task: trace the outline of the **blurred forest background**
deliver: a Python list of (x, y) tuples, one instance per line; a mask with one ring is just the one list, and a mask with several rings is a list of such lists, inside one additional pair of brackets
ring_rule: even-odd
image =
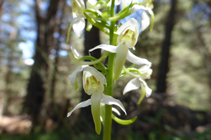
[[(66, 115), (79, 101), (87, 99), (86, 94), (81, 94), (83, 90), (75, 91), (74, 86), (70, 84), (68, 76), (75, 68), (72, 64), (68, 54), (70, 45), (75, 45), (82, 54), (88, 54), (89, 49), (101, 43), (105, 43), (109, 38), (94, 27), (90, 32), (84, 32), (84, 36), (79, 39), (71, 32), (70, 44), (65, 45), (68, 26), (72, 20), (71, 7), (70, 0), (0, 0), (0, 93), (0, 140), (66, 140), (91, 139), (96, 140), (101, 139), (102, 134), (98, 136), (94, 130), (94, 125), (89, 107), (75, 111), (71, 117), (67, 118)], [(139, 106), (136, 104), (139, 97), (139, 90), (127, 94), (121, 97), (123, 89), (130, 77), (118, 80), (115, 84), (115, 97), (120, 99), (127, 109), (128, 116), (120, 116), (124, 119), (129, 119), (135, 116), (139, 116), (136, 122), (128, 126), (121, 126), (113, 121), (113, 139), (118, 140), (211, 140), (211, 44), (211, 0), (154, 0), (154, 4), (155, 22), (153, 31), (146, 30), (140, 34), (138, 42), (136, 46), (136, 55), (147, 59), (152, 62), (153, 73), (150, 80), (147, 81), (149, 87), (153, 89), (153, 93), (151, 97), (145, 99)], [(92, 52), (96, 58), (100, 57), (100, 52)]]

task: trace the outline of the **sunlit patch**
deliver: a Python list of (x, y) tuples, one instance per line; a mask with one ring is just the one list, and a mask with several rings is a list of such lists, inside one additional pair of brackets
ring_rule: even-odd
[(34, 64), (34, 60), (32, 59), (24, 59), (24, 62), (25, 64), (30, 66)]

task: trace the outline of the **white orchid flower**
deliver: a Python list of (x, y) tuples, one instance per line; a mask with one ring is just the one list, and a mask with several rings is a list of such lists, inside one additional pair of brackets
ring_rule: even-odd
[(110, 96), (103, 94), (104, 90), (104, 86), (106, 83), (106, 78), (98, 71), (94, 68), (89, 66), (87, 67), (85, 67), (83, 71), (83, 87), (85, 91), (88, 95), (91, 95), (91, 99), (84, 101), (75, 106), (75, 108), (67, 114), (67, 117), (69, 117), (76, 109), (84, 107), (91, 105), (91, 110), (93, 118), (95, 125), (95, 129), (98, 134), (100, 134), (101, 130), (100, 110), (101, 103), (109, 105), (116, 105), (120, 107), (124, 112), (126, 114), (125, 108), (124, 107), (120, 101)]
[[(83, 0), (71, 0), (72, 10), (73, 21), (71, 27), (72, 25), (74, 33), (78, 36), (76, 37), (81, 37), (82, 33), (83, 29), (84, 31), (85, 25), (85, 17), (83, 13), (83, 11), (85, 8), (85, 4)], [(98, 0), (87, 0), (86, 3), (86, 8), (89, 9), (94, 10), (100, 14), (102, 13), (99, 11), (100, 5), (96, 5), (97, 1)]]
[(102, 49), (109, 52), (113, 53), (117, 53), (115, 61), (114, 74), (114, 80), (116, 80), (118, 79), (121, 72), (126, 59), (132, 63), (139, 65), (148, 65), (149, 67), (151, 66), (151, 62), (150, 62), (146, 59), (140, 58), (131, 53), (129, 49), (131, 48), (135, 49), (134, 47), (137, 42), (138, 37), (139, 33), (138, 24), (137, 20), (133, 18), (131, 18), (117, 30), (117, 34), (119, 35), (117, 39), (118, 46), (117, 46), (102, 44), (94, 48), (89, 50), (90, 52), (97, 49)]
[(139, 10), (143, 10), (142, 14), (141, 17), (142, 15), (141, 22), (141, 31), (144, 31), (150, 24), (150, 18), (148, 14), (149, 13), (151, 17), (151, 23), (152, 21), (150, 29), (151, 27), (152, 29), (152, 27), (154, 23), (154, 14), (152, 10), (153, 8), (153, 3), (152, 5), (153, 0), (143, 0), (143, 5), (134, 5), (131, 10), (131, 14), (132, 14)]
[(148, 79), (149, 79), (152, 73), (152, 69), (148, 68), (150, 67), (144, 66), (139, 69), (138, 69), (141, 74), (135, 74), (131, 73), (126, 70), (127, 73), (133, 77), (135, 77), (135, 78), (129, 81), (125, 87), (123, 93), (124, 94), (128, 93), (130, 91), (139, 89), (141, 86), (141, 95), (139, 99), (138, 104), (140, 104), (146, 94), (146, 97), (149, 97), (151, 95), (152, 91), (148, 86), (146, 82), (143, 80)]

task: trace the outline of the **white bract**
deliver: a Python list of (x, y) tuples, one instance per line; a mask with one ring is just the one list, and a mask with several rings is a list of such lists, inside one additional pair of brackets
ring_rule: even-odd
[(101, 130), (100, 110), (101, 103), (109, 105), (116, 105), (120, 107), (124, 112), (126, 114), (125, 108), (124, 107), (120, 101), (110, 96), (103, 94), (104, 90), (104, 86), (106, 83), (106, 79), (99, 71), (92, 67), (88, 66), (84, 68), (83, 73), (83, 87), (85, 91), (88, 95), (91, 95), (91, 99), (89, 99), (80, 103), (77, 105), (75, 107), (72, 111), (67, 114), (67, 118), (68, 117), (72, 114), (72, 112), (79, 108), (85, 107), (91, 105), (91, 110), (93, 118), (95, 125), (95, 129), (98, 134), (100, 134)]
[(139, 33), (138, 24), (137, 20), (133, 18), (131, 18), (117, 30), (117, 34), (119, 35), (117, 39), (118, 46), (117, 46), (102, 44), (94, 48), (89, 50), (90, 52), (97, 49), (102, 49), (112, 53), (117, 53), (115, 61), (114, 74), (114, 80), (116, 80), (118, 79), (121, 72), (126, 59), (132, 63), (139, 65), (148, 65), (149, 67), (151, 66), (151, 62), (150, 62), (146, 59), (140, 58), (131, 53), (129, 49), (131, 48), (135, 49), (134, 47), (137, 42), (138, 37)]
[(143, 80), (148, 79), (149, 79), (152, 73), (152, 69), (151, 69), (147, 66), (145, 66), (138, 69), (140, 73), (141, 74), (135, 74), (128, 72), (127, 73), (133, 77), (135, 77), (134, 79), (130, 80), (127, 84), (124, 89), (123, 94), (125, 94), (130, 91), (139, 89), (141, 86), (141, 95), (139, 99), (138, 104), (140, 104), (146, 94), (146, 97), (149, 97), (151, 95), (152, 91), (148, 86), (146, 82)]

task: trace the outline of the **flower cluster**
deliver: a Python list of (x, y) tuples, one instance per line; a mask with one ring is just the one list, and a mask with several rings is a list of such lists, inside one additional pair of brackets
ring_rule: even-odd
[[(150, 29), (152, 28), (154, 19), (154, 15), (152, 11), (153, 6), (152, 4), (152, 0), (143, 0), (143, 3), (136, 0), (125, 1), (117, 0), (115, 2), (116, 5), (121, 5), (123, 9), (115, 15), (111, 17), (107, 14), (110, 9), (111, 1), (109, 0), (86, 0), (86, 7), (83, 0), (71, 0), (73, 21), (72, 22), (69, 29), (73, 28), (73, 30), (78, 37), (80, 37), (85, 27), (85, 18), (88, 22), (86, 29), (89, 30), (94, 26), (98, 28), (103, 32), (109, 35), (111, 31), (111, 27), (110, 22), (119, 20), (122, 23), (119, 25), (115, 25), (114, 29), (114, 43), (111, 45), (105, 44), (101, 44), (90, 49), (89, 52), (93, 51), (97, 49), (101, 49), (105, 52), (101, 58), (97, 59), (91, 56), (82, 56), (78, 53), (76, 48), (73, 46), (71, 46), (71, 51), (70, 55), (72, 64), (76, 65), (77, 67), (72, 73), (69, 77), (71, 83), (77, 88), (77, 80), (76, 80), (78, 72), (83, 72), (83, 87), (85, 92), (90, 95), (90, 99), (82, 102), (75, 106), (73, 110), (67, 114), (68, 118), (76, 109), (91, 105), (91, 111), (95, 125), (95, 129), (98, 134), (101, 132), (101, 122), (103, 122), (105, 116), (104, 115), (102, 107), (105, 105), (115, 105), (121, 108), (121, 109), (126, 115), (126, 111), (123, 105), (119, 100), (114, 98), (108, 94), (106, 88), (108, 88), (106, 77), (109, 72), (112, 73), (112, 80), (117, 81), (121, 77), (128, 75), (134, 78), (128, 82), (123, 91), (123, 95), (127, 93), (132, 90), (135, 90), (141, 88), (141, 95), (138, 104), (140, 104), (146, 94), (147, 98), (150, 96), (152, 91), (147, 85), (144, 79), (149, 79), (152, 72), (151, 68), (151, 63), (147, 59), (141, 58), (135, 55), (130, 51), (131, 49), (135, 50), (135, 46), (137, 42), (139, 34), (149, 26), (151, 21)], [(101, 62), (111, 54), (115, 54), (114, 63), (112, 72)], [(121, 124), (129, 124), (126, 120), (116, 119), (116, 116), (112, 115), (112, 118), (116, 121)], [(125, 61), (128, 61), (137, 67), (133, 67), (125, 68)], [(141, 18), (133, 18), (133, 14), (141, 14)], [(112, 108), (113, 111), (120, 115), (120, 113), (116, 108)], [(133, 118), (132, 122), (136, 120)], [(125, 23), (125, 18), (127, 20)]]

